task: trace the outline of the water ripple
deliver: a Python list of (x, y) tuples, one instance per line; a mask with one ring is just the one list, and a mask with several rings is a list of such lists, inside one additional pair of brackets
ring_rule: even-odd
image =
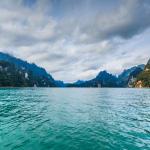
[(5, 88), (6, 89), (0, 89), (0, 150), (62, 150), (104, 150), (126, 150), (130, 149), (137, 150), (150, 150), (150, 90), (146, 89), (74, 89), (70, 89), (28, 88), (14, 88), (9, 89)]

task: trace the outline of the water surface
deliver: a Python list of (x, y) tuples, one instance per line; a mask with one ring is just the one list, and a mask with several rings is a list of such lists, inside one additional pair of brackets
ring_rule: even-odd
[(13, 88), (0, 89), (0, 150), (150, 150), (150, 89), (112, 89), (107, 88), (103, 89), (99, 88), (80, 89), (80, 88), (61, 89), (51, 88)]

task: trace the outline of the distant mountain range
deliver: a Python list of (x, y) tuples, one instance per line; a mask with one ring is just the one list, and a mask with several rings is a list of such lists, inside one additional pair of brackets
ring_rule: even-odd
[(84, 81), (80, 80), (74, 83), (66, 83), (66, 84), (62, 81), (58, 81), (53, 78), (49, 73), (47, 73), (45, 69), (38, 66), (34, 64), (31, 64), (27, 62), (12, 56), (11, 55), (0, 52), (0, 87), (150, 87), (150, 59), (148, 62), (146, 66), (142, 64), (142, 65), (135, 66), (131, 68), (124, 70), (118, 77), (109, 73), (106, 71), (102, 71), (94, 78), (90, 80), (86, 81)]
[(67, 87), (117, 87), (117, 77), (112, 75), (112, 74), (107, 73), (106, 71), (103, 71), (101, 72), (93, 79), (86, 81), (82, 81), (71, 84), (67, 84)]
[(145, 65), (139, 65), (134, 67), (133, 67), (129, 69), (125, 70), (117, 77), (111, 74), (106, 71), (102, 71), (93, 79), (86, 81), (74, 82), (76, 83), (71, 84), (67, 84), (68, 87), (131, 87), (135, 86), (133, 84), (133, 78), (134, 78), (145, 69), (144, 68)]

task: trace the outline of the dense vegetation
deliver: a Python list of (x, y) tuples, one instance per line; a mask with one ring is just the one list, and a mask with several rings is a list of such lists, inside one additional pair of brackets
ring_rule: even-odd
[(31, 87), (35, 86), (42, 87), (47, 87), (51, 86), (55, 87), (56, 85), (52, 83), (46, 78), (43, 76), (37, 76), (32, 73), (32, 71), (27, 70), (23, 68), (21, 69), (16, 67), (15, 65), (5, 61), (0, 61), (0, 87)]
[(120, 87), (127, 87), (131, 86), (132, 88), (133, 84), (133, 83), (137, 75), (144, 70), (144, 65), (137, 65), (139, 66), (135, 66), (128, 69), (126, 69), (118, 76), (117, 85)]
[(86, 81), (82, 81), (80, 80), (74, 83), (67, 83), (65, 84), (61, 81), (54, 80), (52, 76), (48, 73), (47, 73), (45, 69), (38, 66), (34, 64), (31, 64), (27, 62), (17, 58), (4, 53), (0, 53), (0, 87), (35, 87), (33, 86), (42, 87), (135, 87), (150, 87), (150, 59), (148, 62), (146, 66), (145, 65), (141, 65), (130, 68), (123, 71), (118, 77), (109, 73), (105, 71), (101, 71), (96, 77), (90, 80)]
[(145, 67), (144, 71), (143, 71), (137, 76), (137, 80), (135, 84), (136, 87), (138, 87), (138, 83), (141, 82), (141, 86), (144, 87), (150, 87), (150, 59)]

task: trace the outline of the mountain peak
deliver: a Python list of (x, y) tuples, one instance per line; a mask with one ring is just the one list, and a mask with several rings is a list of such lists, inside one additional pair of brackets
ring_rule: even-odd
[(150, 58), (147, 63), (147, 65), (150, 65)]
[[(44, 68), (40, 67), (33, 63), (31, 64), (26, 61), (20, 59), (5, 53), (1, 52), (0, 53), (0, 61), (7, 62), (14, 65), (16, 69), (21, 70), (25, 70), (27, 72), (31, 72), (34, 77), (35, 78), (39, 79), (38, 83), (39, 82), (43, 82), (41, 81), (40, 80), (43, 80), (44, 83), (44, 80), (48, 83), (45, 85), (52, 86), (50, 85), (55, 86), (56, 84), (56, 83), (52, 76), (46, 72), (46, 70)], [(41, 86), (42, 83), (40, 83)]]
[(107, 70), (102, 70), (104, 71), (100, 71), (98, 75), (96, 77), (97, 79), (100, 78), (111, 76), (112, 77), (113, 76), (114, 77), (116, 76), (114, 76), (106, 71)]

